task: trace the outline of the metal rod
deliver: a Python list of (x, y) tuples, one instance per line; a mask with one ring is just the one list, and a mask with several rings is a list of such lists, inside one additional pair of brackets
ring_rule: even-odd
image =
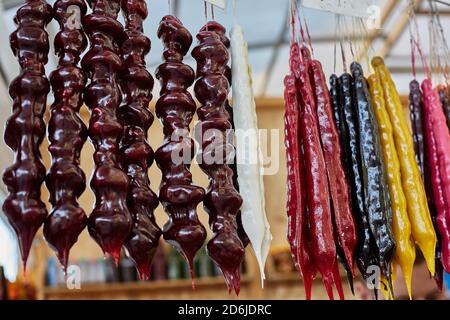
[(431, 0), (441, 4), (448, 6), (450, 6), (450, 3), (445, 1), (439, 0)]

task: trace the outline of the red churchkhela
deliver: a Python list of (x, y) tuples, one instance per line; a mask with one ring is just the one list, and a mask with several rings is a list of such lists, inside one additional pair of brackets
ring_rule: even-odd
[(143, 22), (148, 14), (146, 3), (142, 0), (122, 0), (121, 5), (126, 23), (125, 32), (127, 36), (122, 45), (123, 70), (121, 76), (121, 85), (124, 103), (119, 110), (119, 117), (124, 127), (124, 134), (120, 145), (122, 166), (127, 172), (130, 182), (130, 188), (127, 201), (128, 206), (133, 216), (133, 229), (125, 244), (128, 253), (137, 266), (141, 279), (149, 279), (151, 264), (162, 232), (155, 221), (154, 212), (158, 204), (157, 196), (150, 188), (150, 183), (147, 171), (153, 160), (153, 151), (147, 141), (147, 131), (155, 119), (149, 109), (149, 104), (152, 97), (151, 91), (154, 84), (154, 80), (146, 68), (145, 61), (145, 56), (150, 50), (150, 39), (143, 34)]
[(228, 96), (229, 84), (225, 74), (227, 64), (229, 57), (227, 49), (216, 32), (212, 31), (200, 31), (197, 37), (199, 44), (192, 50), (192, 55), (197, 62), (197, 81), (194, 88), (195, 94), (201, 105), (197, 112), (200, 121), (199, 125), (202, 135), (200, 143), (202, 147), (199, 160), (200, 166), (209, 178), (208, 190), (204, 200), (204, 207), (209, 215), (209, 222), (214, 235), (208, 243), (207, 250), (209, 255), (223, 272), (230, 293), (233, 287), (237, 295), (240, 290), (240, 267), (244, 258), (245, 250), (243, 244), (238, 235), (236, 217), (242, 203), (242, 199), (233, 184), (233, 171), (227, 163), (230, 157), (234, 155), (233, 145), (227, 142), (226, 133), (231, 127), (229, 115), (225, 108), (225, 102)]
[(83, 71), (77, 66), (80, 59), (80, 54), (87, 48), (87, 40), (81, 27), (81, 18), (85, 15), (87, 8), (84, 0), (58, 0), (54, 5), (54, 16), (60, 25), (60, 30), (55, 39), (55, 50), (59, 58), (58, 68), (50, 75), (51, 84), (54, 92), (55, 101), (51, 107), (51, 116), (49, 124), (49, 138), (50, 142), (49, 151), (52, 155), (52, 165), (46, 178), (46, 182), (50, 195), (50, 201), (53, 207), (44, 224), (44, 236), (48, 243), (56, 252), (59, 260), (66, 271), (69, 255), (69, 251), (86, 225), (87, 217), (83, 209), (78, 205), (77, 198), (84, 192), (86, 182), (85, 175), (80, 166), (80, 152), (87, 138), (87, 129), (78, 113), (83, 103), (82, 95), (86, 82), (86, 77)]
[[(191, 270), (191, 275), (193, 280), (193, 260), (196, 253), (202, 246), (206, 237), (206, 231), (196, 215), (196, 207), (202, 200), (205, 194), (204, 189), (192, 184), (192, 176), (189, 170), (191, 161), (194, 155), (194, 143), (189, 134), (189, 126), (196, 109), (195, 101), (187, 90), (194, 82), (195, 74), (192, 68), (182, 62), (192, 43), (192, 36), (177, 18), (170, 16), (165, 16), (160, 23), (158, 37), (163, 41), (165, 49), (163, 53), (164, 63), (159, 66), (156, 72), (156, 77), (160, 80), (161, 86), (160, 97), (156, 105), (156, 116), (161, 119), (165, 138), (163, 144), (155, 153), (155, 159), (162, 172), (162, 180), (160, 188), (159, 198), (169, 217), (168, 221), (164, 227), (163, 233), (164, 239), (174, 246), (184, 257), (188, 263)], [(173, 155), (179, 155), (181, 159), (174, 159)], [(189, 154), (183, 154), (188, 150)]]
[(122, 69), (122, 61), (119, 55), (119, 47), (125, 38), (123, 27), (116, 19), (120, 8), (120, 0), (91, 0), (92, 13), (83, 18), (83, 26), (90, 40), (90, 49), (83, 58), (82, 63), (83, 69), (89, 76), (90, 82), (85, 91), (85, 103), (91, 110), (91, 116), (89, 124), (89, 135), (95, 147), (94, 159), (95, 169), (91, 182), (91, 186), (96, 196), (96, 200), (94, 208), (88, 219), (88, 230), (90, 234), (100, 246), (105, 254), (109, 254), (118, 262), (122, 245), (129, 236), (132, 228), (133, 219), (126, 202), (129, 188), (129, 180), (127, 175), (121, 168), (119, 163), (120, 153), (118, 142), (123, 133), (123, 127), (117, 117), (116, 113), (121, 101), (121, 94), (117, 81), (117, 73)]
[(21, 74), (13, 80), (10, 86), (10, 94), (13, 100), (13, 115), (7, 120), (4, 137), (6, 143), (15, 153), (15, 160), (13, 165), (7, 168), (3, 176), (3, 180), (8, 189), (9, 194), (3, 204), (3, 211), (17, 234), (22, 258), (25, 270), (27, 260), (34, 236), (43, 223), (47, 215), (45, 204), (40, 199), (41, 194), (40, 189), (45, 177), (45, 168), (41, 161), (39, 147), (45, 135), (45, 125), (43, 117), (46, 106), (46, 101), (50, 86), (45, 74), (44, 66), (47, 62), (49, 49), (49, 41), (45, 26), (52, 20), (52, 8), (46, 1), (36, 0), (27, 0), (25, 4), (19, 8), (14, 20), (18, 27), (10, 36), (10, 42), (13, 53), (17, 58), (21, 68)]
[[(228, 50), (230, 47), (230, 41), (226, 34), (226, 29), (220, 24), (215, 21), (210, 21), (199, 31), (211, 31), (216, 33), (220, 38), (222, 42)], [(237, 213), (237, 219), (236, 217), (238, 228), (238, 234), (244, 246), (246, 248), (250, 241), (243, 227), (241, 217), (241, 213), (240, 209)], [(239, 192), (239, 186), (237, 174), (237, 169), (236, 156), (235, 154), (234, 160), (230, 167), (233, 171), (233, 184), (236, 190)], [(233, 131), (235, 130), (233, 118), (233, 109), (230, 104), (229, 99), (225, 100), (225, 108), (229, 115), (229, 120), (231, 124)], [(228, 64), (225, 68), (225, 75), (230, 85), (231, 85), (232, 81), (232, 73), (231, 69)]]

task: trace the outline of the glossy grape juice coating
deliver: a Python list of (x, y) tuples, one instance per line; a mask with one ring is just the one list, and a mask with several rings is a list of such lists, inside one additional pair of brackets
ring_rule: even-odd
[(228, 51), (217, 33), (212, 31), (200, 31), (197, 36), (198, 44), (192, 51), (192, 55), (197, 62), (197, 80), (194, 89), (197, 98), (201, 105), (198, 109), (197, 113), (200, 121), (197, 132), (201, 132), (202, 136), (200, 143), (202, 148), (199, 154), (199, 162), (202, 169), (209, 177), (209, 185), (204, 201), (204, 207), (209, 215), (209, 223), (214, 235), (207, 245), (208, 254), (221, 269), (230, 292), (233, 288), (238, 295), (240, 288), (240, 266), (244, 258), (245, 250), (237, 232), (237, 214), (242, 204), (242, 199), (233, 184), (233, 172), (228, 163), (234, 155), (234, 146), (226, 141), (226, 131), (232, 128), (229, 115), (225, 108), (225, 102), (228, 96), (229, 84), (225, 74), (227, 64), (229, 57)]
[(83, 209), (78, 205), (77, 198), (85, 191), (86, 180), (85, 175), (80, 166), (80, 152), (87, 138), (87, 129), (79, 115), (79, 111), (83, 103), (82, 94), (87, 80), (85, 74), (78, 66), (80, 55), (87, 47), (87, 39), (81, 27), (81, 19), (85, 14), (87, 10), (85, 2), (81, 0), (57, 0), (54, 5), (54, 16), (60, 26), (60, 32), (56, 35), (54, 43), (56, 55), (60, 58), (57, 69), (51, 73), (50, 78), (55, 100), (51, 107), (51, 116), (48, 129), (50, 145), (48, 149), (52, 156), (52, 164), (46, 178), (46, 185), (49, 190), (52, 209), (44, 224), (44, 235), (46, 240), (56, 253), (62, 266), (66, 270), (69, 257), (69, 252), (87, 223), (87, 217)]
[[(198, 204), (202, 201), (205, 194), (204, 189), (193, 184), (190, 169), (191, 161), (194, 155), (195, 145), (189, 134), (189, 127), (196, 109), (195, 101), (187, 90), (193, 83), (195, 78), (194, 70), (182, 62), (192, 43), (192, 36), (177, 18), (170, 16), (164, 16), (160, 23), (157, 36), (164, 42), (163, 62), (158, 68), (155, 75), (161, 84), (160, 97), (156, 104), (156, 115), (162, 121), (165, 139), (162, 145), (155, 153), (155, 159), (162, 172), (162, 181), (160, 187), (159, 199), (169, 217), (168, 221), (163, 228), (163, 237), (181, 253), (190, 266), (192, 280), (193, 278), (193, 260), (197, 252), (202, 246), (206, 237), (206, 230), (197, 217), (196, 209)], [(173, 155), (179, 155), (180, 159), (175, 159)], [(188, 154), (183, 153), (188, 149)]]
[(359, 124), (359, 138), (363, 188), (364, 194), (364, 210), (366, 211), (370, 229), (378, 249), (377, 256), (382, 273), (388, 281), (389, 287), (392, 292), (391, 263), (395, 249), (395, 242), (392, 232), (392, 209), (385, 168), (384, 161), (381, 149), (378, 125), (367, 84), (361, 65), (356, 62), (352, 62), (351, 67), (353, 79), (352, 85), (353, 89), (353, 105)]
[(127, 171), (130, 182), (130, 188), (127, 201), (128, 206), (133, 216), (133, 229), (125, 244), (128, 253), (135, 263), (140, 275), (141, 279), (149, 279), (151, 265), (161, 234), (161, 230), (155, 222), (154, 211), (159, 203), (156, 195), (150, 188), (150, 182), (147, 172), (154, 160), (153, 151), (147, 140), (147, 131), (153, 122), (154, 118), (149, 108), (154, 80), (146, 68), (145, 57), (150, 50), (150, 39), (143, 34), (143, 23), (148, 14), (146, 3), (142, 0), (122, 0), (121, 5), (126, 22), (125, 31), (127, 38), (123, 43), (121, 48), (122, 52), (123, 66), (121, 77), (121, 87), (123, 94), (123, 104), (119, 110), (119, 118), (124, 127), (124, 133), (120, 145), (122, 168)]
[[(226, 47), (229, 51), (230, 45), (230, 39), (226, 35), (226, 29), (220, 24), (215, 21), (210, 21), (205, 24), (200, 31), (210, 31), (214, 32), (219, 35), (222, 42)], [(237, 214), (238, 234), (244, 246), (246, 248), (250, 241), (243, 227), (242, 222), (240, 209)], [(233, 163), (230, 163), (230, 167), (233, 171), (233, 184), (236, 190), (239, 192), (239, 186), (237, 174), (237, 169), (236, 156), (235, 154)], [(235, 128), (233, 118), (233, 109), (228, 98), (225, 102), (225, 108), (229, 115), (229, 119), (234, 132)], [(225, 68), (225, 75), (230, 85), (231, 85), (232, 81), (232, 70), (228, 64)]]
[(83, 19), (83, 26), (90, 41), (90, 49), (83, 58), (82, 63), (83, 70), (87, 73), (90, 79), (90, 83), (86, 88), (84, 97), (86, 104), (91, 110), (91, 115), (89, 125), (89, 135), (94, 145), (95, 151), (94, 156), (95, 168), (91, 182), (91, 187), (95, 193), (96, 199), (94, 208), (88, 219), (88, 230), (90, 234), (100, 246), (105, 254), (110, 254), (118, 262), (121, 248), (131, 231), (133, 219), (126, 202), (129, 188), (129, 180), (127, 174), (121, 169), (120, 160), (119, 140), (123, 133), (123, 126), (119, 121), (116, 113), (122, 99), (117, 80), (117, 75), (122, 67), (119, 47), (125, 38), (122, 25), (116, 20), (120, 7), (120, 0), (93, 0), (89, 2), (93, 11)]
[(18, 237), (22, 260), (25, 267), (34, 236), (43, 223), (48, 214), (45, 205), (41, 200), (41, 186), (45, 178), (45, 168), (41, 161), (39, 147), (45, 135), (45, 124), (43, 118), (46, 106), (47, 96), (51, 86), (45, 75), (44, 65), (48, 62), (49, 42), (45, 26), (52, 20), (52, 8), (46, 1), (36, 0), (29, 0), (19, 8), (14, 19), (17, 29), (10, 35), (10, 43), (12, 51), (17, 58), (21, 68), (21, 72), (12, 82), (9, 89), (9, 93), (13, 100), (13, 112), (6, 124), (4, 135), (5, 143), (15, 152), (15, 162), (4, 171), (3, 180), (8, 189), (9, 193), (3, 204), (3, 210)]

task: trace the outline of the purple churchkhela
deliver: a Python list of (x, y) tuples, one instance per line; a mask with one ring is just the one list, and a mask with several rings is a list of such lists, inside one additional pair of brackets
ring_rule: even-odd
[(46, 132), (45, 125), (43, 118), (46, 107), (47, 96), (50, 90), (50, 84), (45, 75), (44, 66), (47, 62), (49, 49), (48, 35), (45, 28), (52, 18), (52, 8), (46, 1), (36, 0), (27, 0), (25, 4), (19, 8), (14, 20), (18, 28), (10, 35), (10, 42), (13, 53), (17, 58), (21, 68), (20, 74), (12, 81), (9, 91), (13, 101), (13, 112), (6, 124), (4, 135), (5, 143), (15, 152), (15, 162), (4, 172), (3, 180), (8, 189), (9, 193), (3, 204), (3, 210), (18, 237), (23, 264), (26, 270), (26, 264), (32, 243), (37, 231), (44, 222), (47, 216), (47, 211), (45, 205), (41, 200), (41, 186), (45, 178), (45, 168), (41, 161), (41, 157), (39, 149)]
[(50, 78), (55, 100), (51, 107), (51, 117), (49, 123), (49, 138), (50, 144), (48, 149), (52, 156), (52, 164), (45, 181), (49, 190), (52, 209), (44, 224), (44, 235), (51, 248), (55, 250), (62, 267), (66, 270), (69, 257), (69, 252), (87, 223), (87, 217), (83, 209), (78, 205), (77, 198), (85, 191), (86, 180), (85, 175), (80, 166), (80, 152), (87, 138), (87, 129), (79, 115), (79, 111), (83, 103), (82, 96), (87, 79), (84, 73), (78, 66), (80, 55), (87, 47), (87, 39), (81, 27), (81, 19), (86, 14), (87, 8), (84, 0), (58, 0), (54, 5), (54, 17), (59, 22), (60, 30), (55, 39), (55, 51), (59, 59), (58, 68), (50, 74)]
[(226, 76), (227, 63), (229, 59), (228, 51), (217, 31), (206, 31), (204, 27), (197, 35), (198, 45), (192, 50), (192, 55), (197, 62), (196, 82), (194, 88), (196, 96), (201, 106), (196, 110), (200, 121), (199, 126), (203, 136), (200, 142), (202, 148), (199, 157), (200, 168), (209, 176), (209, 185), (204, 201), (204, 207), (209, 215), (209, 223), (214, 235), (207, 245), (207, 250), (209, 255), (222, 271), (230, 293), (233, 288), (237, 295), (240, 290), (240, 268), (245, 252), (244, 246), (238, 234), (237, 214), (242, 204), (242, 199), (233, 184), (233, 171), (227, 163), (229, 159), (234, 153), (234, 146), (226, 141), (226, 131), (231, 129), (230, 117), (225, 107), (229, 89), (229, 83)]
[(146, 4), (144, 0), (122, 0), (121, 5), (126, 23), (125, 29), (126, 39), (121, 45), (123, 64), (121, 76), (121, 87), (123, 94), (123, 104), (119, 109), (119, 118), (124, 127), (124, 134), (120, 144), (122, 168), (126, 171), (130, 180), (130, 188), (128, 193), (127, 204), (133, 216), (133, 226), (132, 231), (125, 243), (128, 253), (135, 264), (142, 279), (149, 279), (151, 264), (161, 236), (161, 230), (155, 222), (154, 211), (158, 205), (158, 199), (156, 195), (150, 188), (150, 183), (147, 171), (153, 161), (153, 151), (147, 141), (147, 131), (153, 122), (154, 118), (149, 108), (154, 80), (146, 68), (145, 57), (151, 46), (150, 39), (143, 34), (143, 22), (148, 13)]
[[(206, 237), (206, 230), (199, 220), (196, 211), (197, 206), (202, 200), (205, 194), (204, 189), (192, 184), (192, 176), (190, 172), (190, 163), (194, 155), (194, 143), (189, 134), (189, 126), (196, 109), (195, 102), (187, 90), (194, 82), (195, 74), (192, 68), (182, 62), (183, 58), (187, 53), (192, 42), (192, 36), (177, 18), (170, 16), (164, 16), (158, 30), (158, 36), (164, 43), (163, 59), (166, 61), (157, 68), (156, 75), (161, 84), (160, 97), (156, 105), (156, 114), (162, 123), (165, 138), (163, 144), (155, 153), (155, 159), (162, 172), (162, 181), (160, 187), (159, 200), (170, 218), (164, 227), (163, 233), (164, 239), (174, 246), (184, 257), (190, 266), (192, 280), (193, 278), (193, 260), (197, 252), (202, 246)], [(181, 161), (172, 158), (174, 154), (180, 155)], [(186, 150), (190, 150), (188, 155), (181, 154)]]
[[(214, 32), (219, 35), (222, 42), (228, 50), (230, 47), (230, 39), (226, 35), (226, 29), (220, 24), (214, 21), (210, 21), (199, 31), (210, 31)], [(242, 222), (240, 209), (237, 213), (236, 222), (237, 220), (238, 229), (237, 229), (239, 237), (242, 242), (244, 247), (247, 247), (250, 241), (243, 227)], [(230, 163), (230, 167), (233, 171), (233, 184), (236, 190), (239, 192), (239, 186), (237, 174), (237, 169), (236, 156), (235, 154), (233, 163)], [(225, 108), (229, 115), (229, 120), (234, 131), (235, 129), (233, 118), (233, 109), (230, 104), (229, 99), (225, 100)], [(231, 67), (226, 65), (224, 74), (231, 86), (232, 80), (232, 72)]]
[(133, 226), (133, 218), (127, 206), (127, 197), (129, 189), (129, 178), (120, 166), (120, 158), (119, 141), (123, 134), (123, 126), (116, 115), (122, 99), (118, 84), (118, 73), (122, 68), (122, 60), (120, 56), (120, 47), (126, 37), (122, 25), (116, 20), (121, 5), (119, 0), (90, 0), (92, 13), (83, 18), (83, 27), (90, 40), (90, 49), (83, 58), (82, 65), (83, 69), (90, 78), (90, 82), (85, 91), (85, 102), (92, 112), (89, 123), (89, 135), (94, 145), (95, 151), (94, 156), (95, 168), (90, 185), (96, 195), (96, 200), (94, 208), (88, 219), (88, 230), (91, 236), (100, 246), (105, 254), (110, 254), (118, 264), (122, 246), (129, 236)]

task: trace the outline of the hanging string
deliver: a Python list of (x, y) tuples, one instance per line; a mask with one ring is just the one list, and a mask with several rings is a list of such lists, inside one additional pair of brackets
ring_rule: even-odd
[[(438, 62), (441, 68), (442, 73), (447, 84), (449, 81), (449, 68), (448, 61), (450, 57), (450, 53), (446, 38), (444, 32), (439, 13), (436, 3), (433, 3), (434, 10), (433, 13), (434, 16), (437, 24), (436, 29), (437, 29), (441, 46), (443, 56), (441, 57), (439, 54), (439, 58)], [(440, 62), (443, 61), (443, 64)]]
[(429, 3), (431, 14), (429, 25), (430, 39), (430, 48), (431, 54), (430, 63), (431, 67), (432, 75), (437, 82), (439, 82), (439, 62), (440, 64), (439, 57), (439, 48), (438, 37), (436, 27), (436, 23), (435, 19), (434, 8), (432, 1), (428, 0)]
[(344, 73), (347, 73), (347, 66), (345, 52), (343, 42), (342, 27), (342, 16), (340, 15), (338, 15), (338, 26), (340, 35), (339, 38), (340, 46), (341, 50), (341, 54), (343, 66)]
[(436, 83), (440, 82), (440, 78), (441, 68), (440, 63), (441, 65), (440, 56), (440, 51), (441, 53), (440, 46), (439, 37), (437, 29), (437, 27), (433, 22), (433, 47), (435, 48), (435, 52), (434, 56), (435, 60), (434, 59), (435, 71), (435, 75)]
[[(289, 16), (288, 22), (290, 25), (290, 43), (291, 47), (294, 43), (299, 43), (298, 34), (296, 34), (296, 26), (295, 28), (296, 22), (295, 20), (297, 15), (295, 0), (290, 0), (289, 12), (290, 18)], [(302, 56), (300, 50), (298, 53), (298, 58), (301, 62)], [(292, 73), (292, 69), (293, 70), (291, 65), (290, 64), (290, 69)], [(289, 63), (291, 63), (291, 59), (290, 58)]]
[(374, 53), (374, 50), (372, 42), (369, 41), (369, 32), (363, 19), (364, 18), (359, 18), (360, 24), (363, 31), (364, 37), (364, 41), (365, 46), (367, 43), (368, 45), (364, 47), (366, 47), (369, 49), (365, 50), (365, 54), (367, 57), (368, 59), (369, 53)]
[(439, 33), (437, 24), (436, 13), (437, 10), (431, 0), (428, 0), (431, 12), (429, 24), (430, 44), (430, 58), (431, 78), (440, 83), (441, 67), (440, 55), (441, 53), (442, 43), (439, 38)]
[[(359, 18), (356, 20), (360, 22), (359, 23), (360, 27), (363, 32), (363, 35), (364, 41), (368, 41), (367, 40), (369, 37), (369, 32), (367, 29), (366, 24), (363, 18)], [(367, 50), (366, 55), (368, 55), (369, 51), (372, 52), (373, 52), (373, 46), (371, 43)], [(361, 45), (362, 47), (362, 44)]]
[(299, 43), (301, 42), (301, 37), (298, 29), (296, 26), (297, 24), (300, 25), (300, 20), (298, 14), (297, 0), (291, 0), (292, 10), (292, 16), (294, 23), (293, 27), (294, 37), (294, 42)]
[(333, 69), (333, 73), (336, 74), (336, 68), (337, 44), (336, 39), (338, 35), (337, 36), (338, 30), (337, 16), (335, 13), (334, 18), (335, 22), (334, 23), (335, 28), (334, 37), (334, 60)]
[(344, 35), (347, 40), (347, 41), (349, 44), (350, 52), (352, 56), (352, 59), (355, 60), (355, 56), (353, 48), (353, 45), (347, 21), (348, 20), (344, 18), (345, 25), (344, 26), (345, 30), (344, 31)]
[(413, 37), (411, 25), (411, 22), (409, 25), (410, 38), (411, 54), (411, 60), (412, 68), (413, 78), (416, 79), (416, 73), (415, 56), (415, 41)]
[(409, 7), (409, 24), (408, 22), (410, 36), (411, 56), (411, 60), (412, 68), (413, 78), (416, 79), (416, 64), (415, 60), (416, 42), (414, 38), (413, 30), (412, 21), (415, 17), (414, 16), (414, 5), (412, 1), (410, 0)]
[(212, 4), (210, 4), (211, 14), (212, 20), (215, 20), (214, 7), (214, 5)]
[[(301, 41), (299, 30), (296, 26), (298, 24), (299, 26), (301, 22), (298, 13), (297, 0), (291, 0), (291, 28), (293, 40), (293, 43), (300, 43)], [(300, 60), (302, 60), (302, 57), (300, 53)]]
[(415, 45), (421, 59), (424, 70), (426, 74), (428, 74), (430, 73), (425, 57), (421, 48), (419, 44), (415, 40)]
[(373, 47), (371, 42), (370, 45), (366, 46), (366, 45), (369, 41), (368, 42), (369, 37), (369, 33), (367, 29), (364, 21), (363, 18), (358, 18), (357, 21), (359, 21), (360, 28), (362, 31), (362, 35), (363, 39), (361, 44), (362, 48), (367, 47), (368, 49), (364, 51), (364, 58), (367, 65), (368, 71), (369, 74), (374, 72), (369, 58), (369, 53), (373, 51)]
[[(346, 62), (345, 51), (343, 43), (344, 42), (343, 27), (342, 21), (343, 17), (342, 15), (337, 15), (338, 28), (339, 40), (343, 68), (344, 73), (347, 73), (347, 66)], [(341, 1), (339, 0), (338, 4), (341, 5)]]
[(433, 48), (434, 41), (435, 43), (434, 36), (435, 36), (433, 28), (433, 23), (432, 18), (431, 18), (428, 24), (429, 33), (429, 37), (430, 57), (430, 67), (431, 71), (430, 78), (432, 78), (436, 71), (435, 62), (435, 56), (436, 54), (434, 46)]
[(169, 0), (167, 1), (168, 5), (168, 8), (169, 14), (173, 15), (173, 4), (171, 0)]
[[(416, 51), (418, 54), (425, 74), (430, 80), (432, 76), (424, 55), (422, 50), (419, 30), (417, 22), (417, 19), (415, 15), (415, 4), (413, 0), (409, 0), (409, 28), (410, 36), (411, 56), (411, 60), (413, 77), (416, 78), (417, 74), (416, 59)], [(430, 65), (432, 66), (433, 55), (432, 51), (430, 55), (431, 56)], [(434, 48), (430, 46), (430, 52)], [(430, 36), (430, 45), (431, 45), (432, 41)], [(431, 30), (430, 33), (431, 36)]]
[(431, 67), (435, 74), (434, 76), (438, 79), (438, 81), (442, 80), (442, 75), (446, 84), (450, 82), (449, 70), (449, 66), (450, 52), (445, 35), (443, 29), (438, 10), (436, 3), (429, 1), (431, 12), (431, 17), (429, 26), (430, 38), (430, 43), (432, 46), (432, 58)]
[(206, 27), (206, 31), (208, 31), (208, 12), (207, 3), (208, 2), (204, 1), (204, 14), (206, 25), (205, 23)]
[(304, 12), (304, 10), (302, 10), (302, 16), (306, 32), (307, 33), (308, 43), (311, 53), (311, 55), (314, 59), (314, 52), (312, 44), (311, 36), (309, 30), (306, 18)]
[(355, 53), (358, 58), (359, 56), (359, 48), (358, 35), (360, 34), (360, 30), (359, 25), (356, 24), (356, 20), (357, 21), (355, 17), (352, 17), (351, 20), (351, 26), (352, 32), (351, 37), (355, 47)]
[(294, 3), (295, 15), (296, 16), (298, 20), (300, 33), (302, 42), (303, 47), (304, 46), (306, 46), (305, 33), (304, 35), (303, 23), (299, 13), (299, 9), (296, 0), (294, 0), (293, 3)]
[(289, 15), (290, 13), (290, 25), (291, 29), (290, 36), (290, 43), (291, 47), (294, 43), (295, 41), (295, 15), (294, 11), (295, 9), (293, 3), (294, 0), (291, 0), (290, 10)]

